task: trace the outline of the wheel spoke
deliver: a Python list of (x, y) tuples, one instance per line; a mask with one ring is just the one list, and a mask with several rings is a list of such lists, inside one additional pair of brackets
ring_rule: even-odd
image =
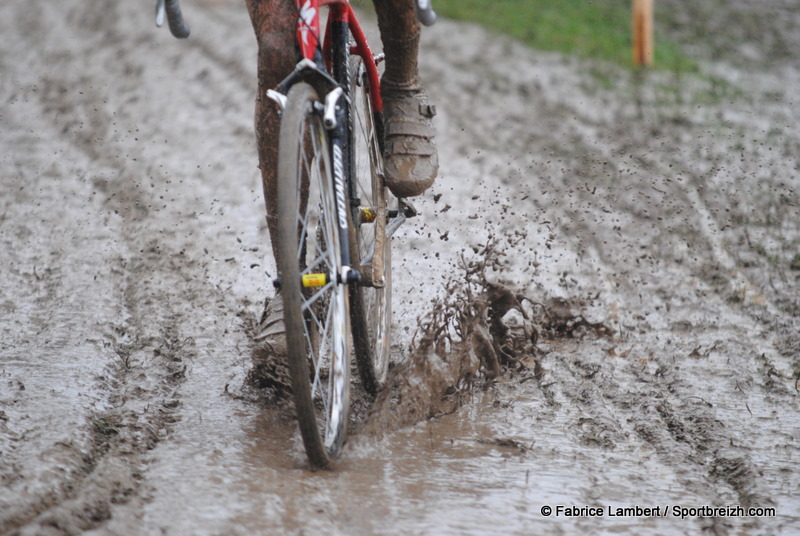
[(327, 355), (327, 341), (329, 340), (328, 333), (328, 326), (330, 326), (334, 308), (330, 306), (327, 311), (326, 317), (324, 325), (320, 322), (316, 315), (312, 315), (312, 319), (320, 333), (320, 343), (321, 345), (319, 354), (315, 356), (311, 355), (311, 360), (313, 368), (314, 377), (311, 390), (312, 394), (316, 394), (320, 373), (323, 367), (321, 362), (324, 356)]
[(302, 307), (304, 311), (310, 311), (313, 304), (326, 294), (327, 291), (337, 283), (330, 282), (315, 293), (309, 298), (304, 301)]
[[(315, 268), (329, 259), (325, 252), (317, 257), (308, 264), (307, 268), (302, 271), (300, 275), (306, 275), (312, 273), (317, 273), (320, 271)], [(327, 269), (330, 266), (326, 266)]]

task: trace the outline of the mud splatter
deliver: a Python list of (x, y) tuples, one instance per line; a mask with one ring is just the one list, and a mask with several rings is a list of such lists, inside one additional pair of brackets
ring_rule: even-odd
[[(481, 247), (473, 247), (470, 254), (462, 252), (459, 268), (460, 275), (445, 285), (444, 297), (435, 301), (431, 310), (420, 319), (408, 360), (392, 370), (385, 389), (379, 394), (363, 427), (364, 433), (372, 434), (385, 432), (445, 413), (454, 412), (469, 396), (471, 390), (483, 388), (507, 371), (517, 380), (542, 379), (545, 373), (539, 357), (542, 353), (536, 345), (540, 332), (545, 331), (559, 336), (572, 335), (578, 327), (586, 324), (597, 332), (607, 333), (603, 324), (591, 324), (563, 308), (556, 311), (495, 281), (502, 278), (500, 258), (511, 253), (525, 237), (519, 236), (511, 240), (501, 240), (492, 236)], [(505, 321), (511, 312), (515, 313), (513, 323)], [(539, 321), (535, 320), (534, 310), (538, 311)]]

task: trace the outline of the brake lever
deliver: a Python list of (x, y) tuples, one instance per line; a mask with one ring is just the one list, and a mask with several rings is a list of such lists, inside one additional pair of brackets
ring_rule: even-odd
[(156, 24), (158, 27), (162, 26), (166, 17), (171, 32), (173, 36), (180, 39), (187, 38), (190, 33), (190, 29), (184, 20), (181, 12), (179, 0), (157, 0), (156, 7)]
[(418, 20), (425, 26), (431, 26), (437, 21), (437, 15), (432, 7), (432, 0), (417, 0), (416, 4)]
[(166, 14), (165, 5), (165, 0), (157, 0), (155, 11), (156, 15), (155, 16), (156, 18), (155, 22), (157, 27), (161, 27), (163, 26)]

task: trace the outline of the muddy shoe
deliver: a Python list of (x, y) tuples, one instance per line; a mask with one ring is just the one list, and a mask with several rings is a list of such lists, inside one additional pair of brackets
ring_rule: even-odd
[(407, 88), (387, 88), (383, 86), (382, 91), (384, 106), (385, 130), (385, 149), (384, 154), (386, 183), (396, 197), (410, 197), (419, 195), (432, 185), (438, 171), (438, 154), (434, 138), (435, 131), (432, 125), (432, 119), (436, 113), (435, 106), (430, 103), (424, 90), (418, 86)]
[(283, 312), (283, 302), (282, 297), (279, 293), (265, 304), (265, 308), (254, 335), (255, 345), (252, 354), (253, 368), (248, 376), (252, 383), (261, 388), (272, 388), (281, 393), (290, 393), (290, 378), (286, 359), (287, 351)]
[(282, 295), (278, 292), (273, 298), (266, 303), (265, 307), (255, 333), (254, 340), (262, 346), (276, 354), (282, 356), (286, 356), (286, 341), (284, 321), (284, 313)]

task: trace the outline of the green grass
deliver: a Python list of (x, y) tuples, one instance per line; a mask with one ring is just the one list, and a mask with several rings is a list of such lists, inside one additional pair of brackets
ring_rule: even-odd
[[(440, 16), (457, 20), (477, 22), (493, 31), (509, 35), (537, 49), (558, 52), (609, 61), (625, 66), (632, 66), (631, 0), (434, 0), (434, 8)], [(677, 45), (661, 38), (656, 33), (654, 67), (679, 72), (696, 71), (696, 64), (683, 53)]]

